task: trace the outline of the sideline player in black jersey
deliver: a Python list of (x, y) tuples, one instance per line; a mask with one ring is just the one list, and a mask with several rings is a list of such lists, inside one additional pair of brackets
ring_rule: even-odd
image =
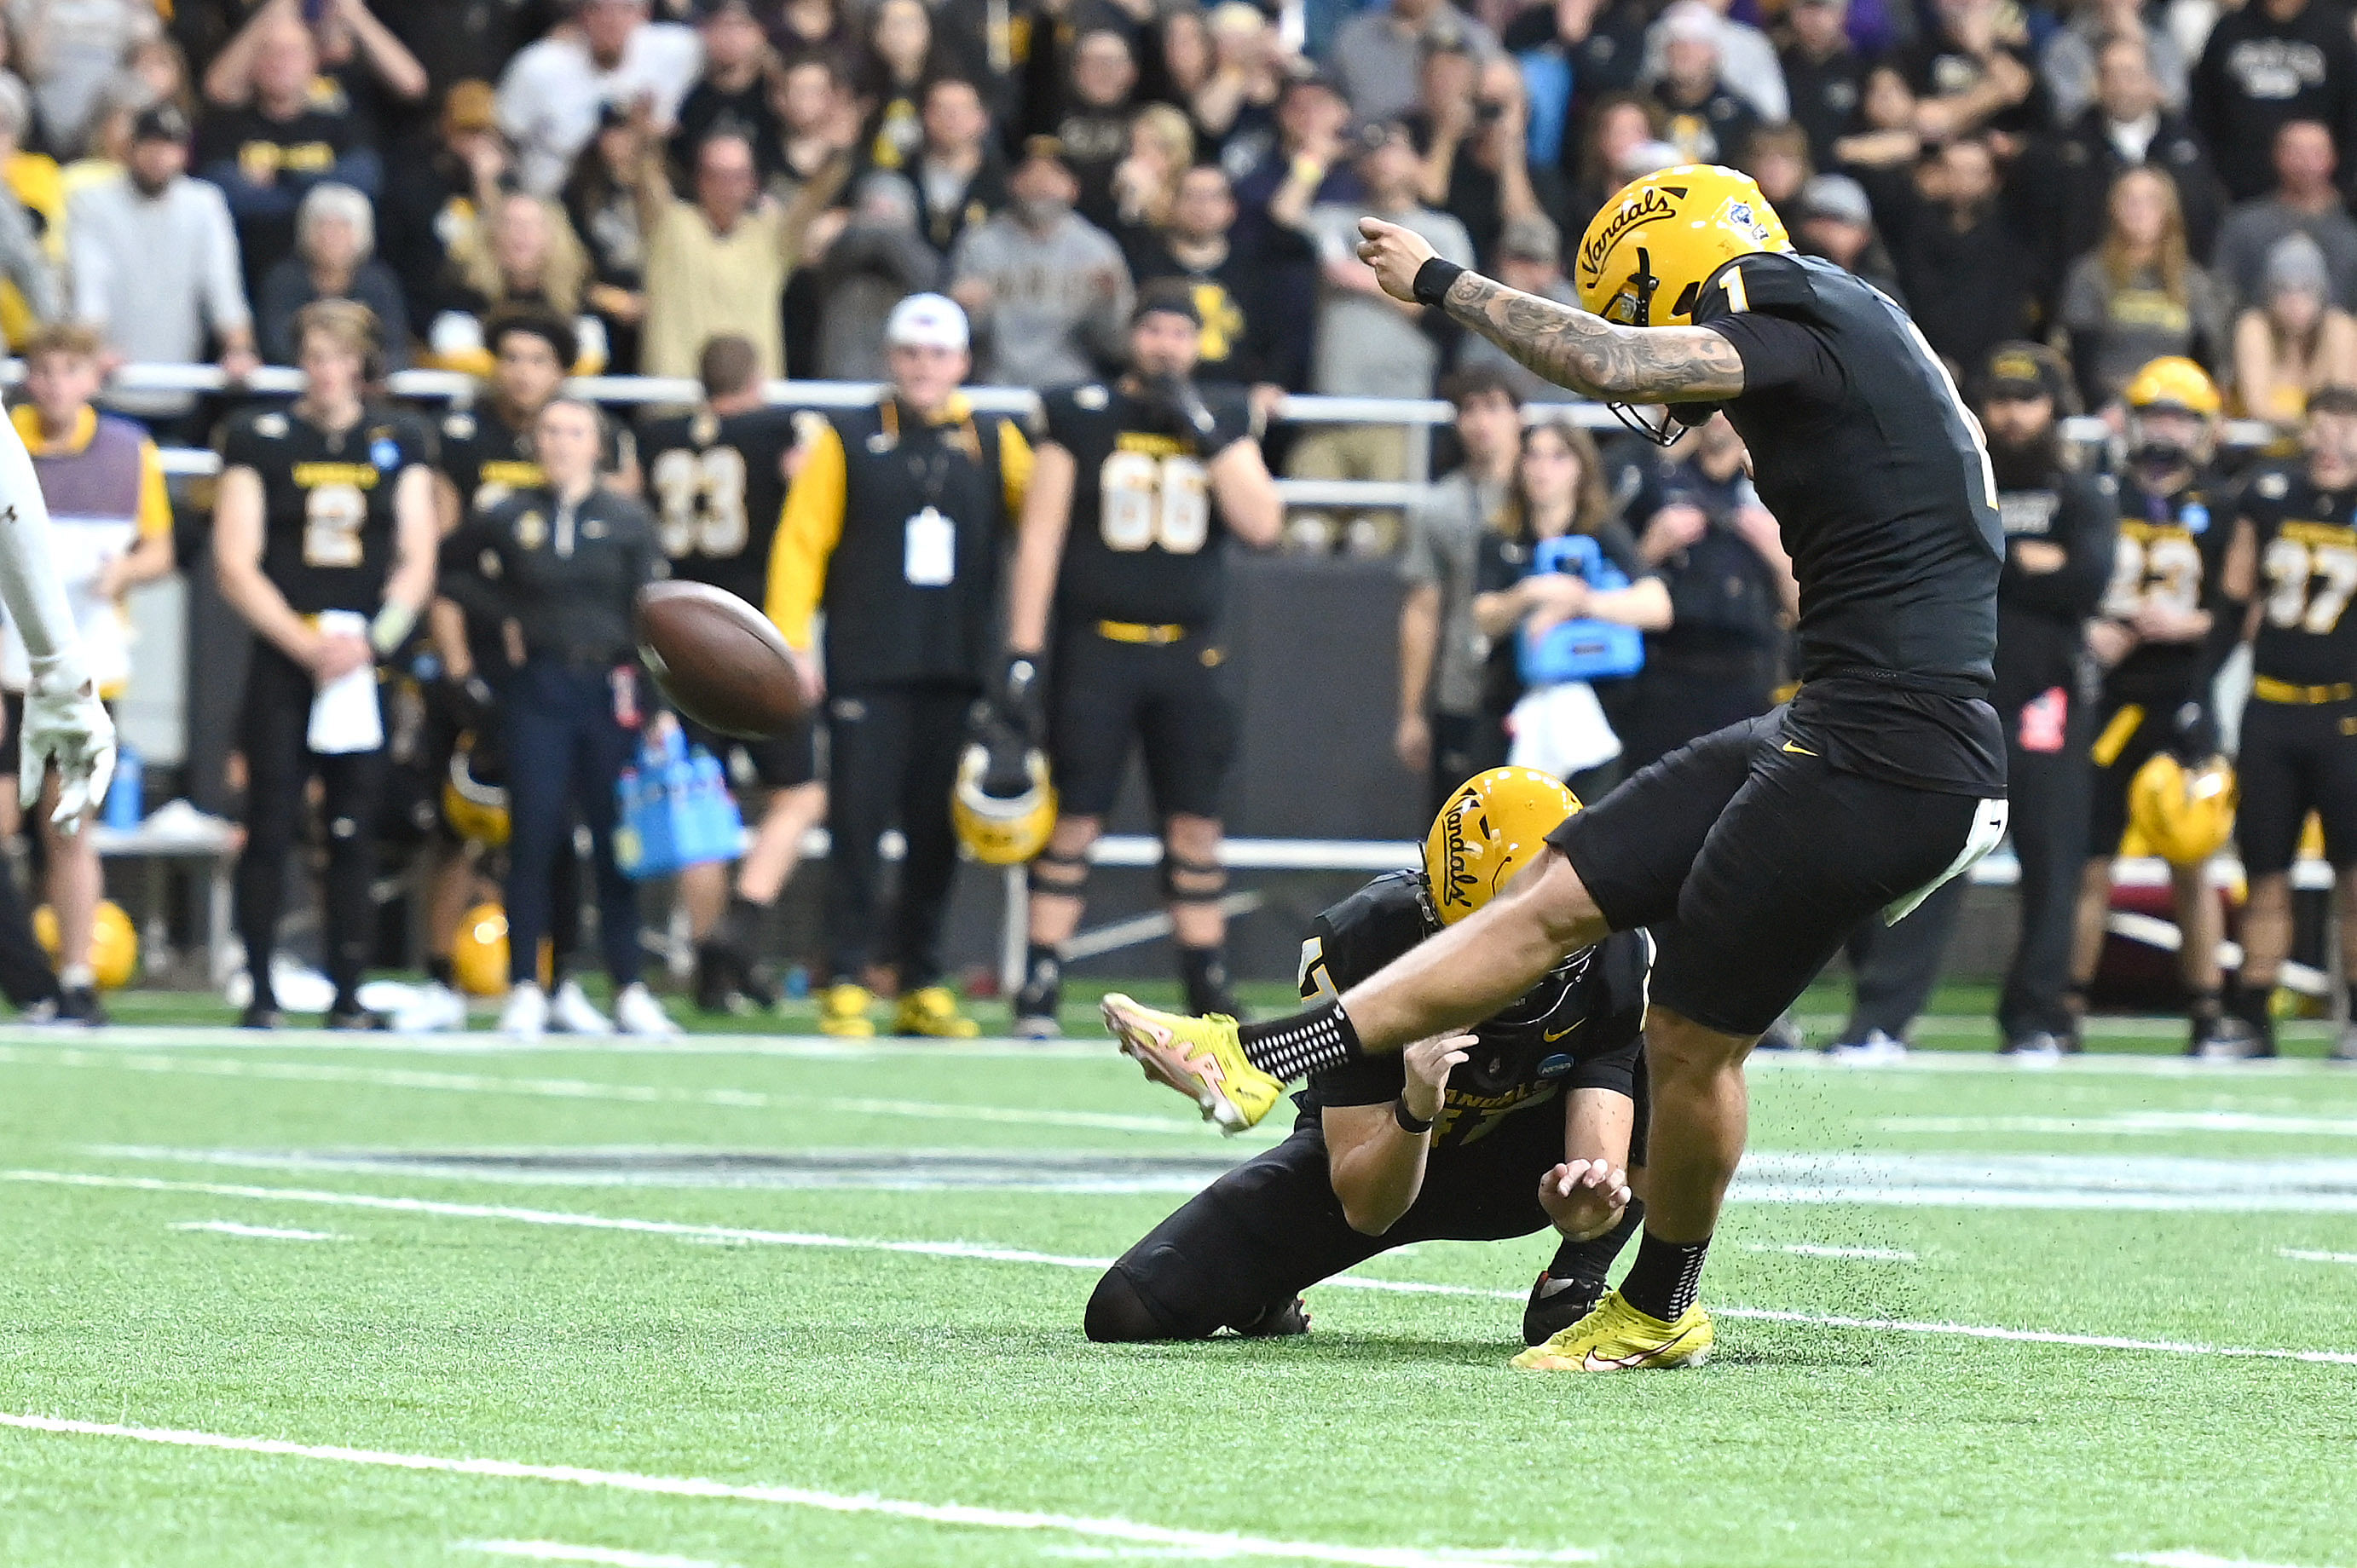
[[(446, 539), (470, 517), (545, 480), (529, 434), (542, 411), (560, 391), (577, 352), (576, 334), (561, 317), (537, 309), (497, 313), (485, 326), (486, 347), (494, 357), (487, 393), (470, 408), (451, 410), (440, 422), (435, 495), (441, 532)], [(486, 774), (497, 752), (496, 687), (512, 664), (498, 624), (469, 616), (446, 596), (436, 598), (429, 620), (443, 678), (425, 691), (425, 725), (416, 765), (435, 779), (447, 779), (464, 735), (476, 735)], [(452, 953), (466, 911), (483, 897), (499, 897), (499, 882), (479, 861), (480, 853), (446, 815), (438, 818), (431, 843), (425, 939), (427, 983), (393, 1018), (394, 1028), (405, 1033), (462, 1028), (467, 1021), (467, 1002), (457, 987)], [(551, 933), (556, 983), (549, 1001), (551, 1026), (565, 1032), (602, 1035), (611, 1027), (567, 972), (579, 943), (581, 889), (576, 858), (560, 854), (554, 875)]]
[(1141, 1066), (1232, 1126), (1264, 1115), (1287, 1077), (1401, 1047), (1494, 1014), (1570, 953), (1613, 931), (1649, 927), (1660, 945), (1645, 1031), (1652, 1102), (1645, 1235), (1625, 1283), (1587, 1317), (1516, 1360), (1534, 1370), (1691, 1366), (1707, 1355), (1713, 1330), (1696, 1298), (1708, 1241), (1746, 1139), (1745, 1056), (1865, 917), (1896, 920), (1990, 848), (2004, 832), (2005, 746), (1989, 696), (2003, 542), (1988, 453), (1948, 373), (1897, 305), (1831, 263), (1793, 253), (1783, 226), (1748, 176), (1717, 166), (1682, 166), (1635, 180), (1598, 213), (1576, 259), (1582, 309), (1524, 295), (1440, 260), (1413, 231), (1368, 218), (1361, 252), (1392, 296), (1438, 306), (1534, 370), (1591, 397), (1663, 405), (1689, 425), (1721, 406), (1749, 448), (1759, 499), (1777, 516), (1799, 586), (1800, 693), (1788, 706), (1706, 736), (1652, 764), (1549, 835), (1553, 849), (1485, 908), (1324, 1007), (1262, 1026), (1177, 1017), (1109, 996), (1103, 1015)]
[[(1163, 886), (1174, 925), (1189, 1011), (1234, 1013), (1224, 966), (1221, 800), (1235, 743), (1218, 625), (1224, 606), (1226, 537), (1263, 549), (1277, 542), (1284, 508), (1252, 429), (1244, 390), (1192, 383), (1202, 327), (1191, 288), (1168, 280), (1143, 292), (1130, 328), (1131, 371), (1111, 385), (1092, 382), (1050, 390), (1016, 557), (1002, 705), (1049, 747), (1060, 812), (1047, 849), (1032, 864), (1026, 980), (1014, 1003), (1016, 1033), (1037, 1038), (1058, 1034), (1062, 949), (1081, 921), (1090, 852), (1114, 804), (1134, 746), (1142, 746), (1149, 795), (1164, 838)], [(1051, 609), (1056, 625), (1052, 657), (1047, 656)]]
[[(1221, 1177), (1134, 1245), (1102, 1278), (1086, 1308), (1087, 1336), (1099, 1342), (1200, 1338), (1224, 1327), (1255, 1337), (1305, 1331), (1301, 1289), (1393, 1248), (1425, 1240), (1495, 1240), (1555, 1227), (1564, 1238), (1525, 1308), (1524, 1341), (1534, 1346), (1587, 1315), (1603, 1293), (1605, 1273), (1641, 1219), (1641, 1183), (1642, 1059), (1641, 1035), (1652, 940), (1628, 931), (1567, 956), (1524, 995), (1468, 1031), (1416, 1042), (1395, 1057), (1365, 1058), (1311, 1074), (1291, 1137)], [(1515, 865), (1544, 854), (1544, 834), (1580, 805), (1558, 780), (1529, 768), (1495, 768), (1458, 789), (1430, 827), (1422, 872), (1386, 874), (1317, 918), (1302, 948), (1299, 980), (1303, 1001), (1329, 1001), (1476, 908)], [(1433, 890), (1455, 883), (1472, 895), (1442, 901)]]
[(240, 413), (225, 424), (220, 445), (223, 469), (214, 517), (214, 554), (221, 595), (257, 633), (248, 674), (239, 737), (247, 769), (246, 839), (236, 871), (237, 921), (253, 987), (244, 1026), (271, 1028), (282, 1022), (269, 974), (286, 875), (309, 777), (322, 783), (328, 844), (324, 901), (327, 968), (336, 988), (328, 1027), (380, 1027), (384, 1020), (362, 1007), (356, 993), (373, 938), (373, 831), (386, 757), (382, 736), (361, 746), (355, 733), (324, 751), (313, 749), (310, 728), (319, 691), (392, 655), (405, 643), (433, 589), (436, 532), (431, 485), (432, 430), (414, 415), (363, 401), (382, 362), (377, 324), (371, 311), (349, 301), (321, 301), (297, 313), (295, 334), (307, 389), (292, 408)]
[[(746, 336), (724, 334), (705, 342), (698, 364), (706, 401), (696, 410), (644, 424), (638, 445), (660, 536), (673, 578), (712, 584), (759, 607), (766, 601), (770, 555), (788, 486), (787, 461), (797, 443), (797, 413), (765, 404), (757, 349)], [(698, 946), (695, 1002), (705, 1012), (774, 1005), (776, 993), (754, 963), (772, 906), (794, 870), (802, 836), (826, 814), (826, 792), (816, 775), (812, 723), (807, 719), (784, 734), (762, 740), (737, 739), (688, 724), (689, 740), (714, 752), (737, 783), (756, 782), (770, 794), (753, 839), (731, 882), (726, 863), (705, 863), (681, 873), (680, 889)]]
[[(2218, 664), (2242, 630), (2223, 599), (2223, 564), (2231, 534), (2229, 504), (2209, 469), (2222, 400), (2211, 378), (2191, 361), (2172, 356), (2147, 363), (2127, 386), (2129, 452), (2118, 483), (2119, 521), (2111, 580), (2087, 634), (2088, 648), (2106, 673), (2091, 731), (2094, 768), (2089, 851), (2080, 886), (2072, 963), (2075, 1013), (2080, 1013), (2104, 945), (2115, 861), (2129, 818), (2130, 788), (2139, 769), (2158, 752), (2173, 751), (2189, 762), (2207, 758), (2217, 747), (2209, 694)], [(2222, 912), (2204, 864), (2170, 868), (2180, 939), (2179, 961), (2189, 1000), (2189, 1054), (2240, 1049), (2248, 1040), (2222, 1009), (2218, 949), (2224, 933)]]
[[(2245, 487), (2226, 569), (2230, 596), (2257, 599), (2248, 617), (2253, 651), (2253, 690), (2242, 721), (2237, 771), (2241, 790), (2235, 832), (2250, 887), (2233, 1011), (2253, 1035), (2252, 1055), (2274, 1055), (2274, 1031), (2268, 1004), (2293, 937), (2289, 874), (2307, 817), (2313, 811), (2321, 818), (2326, 860), (2333, 866), (2342, 970), (2357, 1000), (2357, 616), (2349, 612), (2357, 589), (2357, 389), (2331, 386), (2312, 395), (2307, 406), (2304, 465), (2266, 469)], [(2334, 1059), (2357, 1062), (2357, 1009), (2350, 1011), (2333, 1050)]]

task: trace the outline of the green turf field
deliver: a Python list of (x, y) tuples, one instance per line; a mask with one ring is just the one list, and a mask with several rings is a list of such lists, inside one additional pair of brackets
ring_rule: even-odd
[[(1703, 1371), (1593, 1379), (1519, 1375), (1504, 1366), (1545, 1240), (1413, 1249), (1313, 1292), (1306, 1339), (1142, 1348), (1092, 1348), (1078, 1328), (1094, 1270), (1258, 1137), (1224, 1143), (1103, 1047), (917, 1047), (699, 1036), (673, 1048), (511, 1048), (487, 1036), (420, 1043), (167, 1027), (0, 1037), (0, 1564), (980, 1564), (1197, 1559), (1386, 1565), (1586, 1561), (1637, 1565), (2357, 1564), (2357, 1069), (2180, 1065), (2173, 1028), (2115, 1024), (2078, 1063), (2019, 1071), (1959, 1050), (1883, 1069), (1775, 1060), (1755, 1068), (1754, 1154), (1715, 1251), (1706, 1296), (1720, 1312), (1720, 1357)], [(1931, 1036), (1978, 1047), (1987, 1025), (1959, 1017)], [(2320, 1026), (2293, 1026), (2292, 1048), (2314, 1056)]]

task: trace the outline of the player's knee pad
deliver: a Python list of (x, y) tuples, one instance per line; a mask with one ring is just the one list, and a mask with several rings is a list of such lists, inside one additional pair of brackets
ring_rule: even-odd
[(1199, 1337), (1178, 1334), (1166, 1326), (1138, 1292), (1124, 1269), (1117, 1265), (1103, 1274), (1086, 1306), (1083, 1329), (1089, 1340), (1101, 1343), (1141, 1342)]
[(1160, 865), (1160, 884), (1165, 897), (1169, 903), (1218, 905), (1227, 891), (1229, 879), (1226, 868), (1216, 861), (1196, 861), (1167, 849)]
[(1027, 874), (1027, 885), (1033, 897), (1044, 896), (1077, 897), (1082, 896), (1090, 875), (1090, 864), (1085, 855), (1062, 855), (1050, 849), (1041, 853), (1030, 862)]

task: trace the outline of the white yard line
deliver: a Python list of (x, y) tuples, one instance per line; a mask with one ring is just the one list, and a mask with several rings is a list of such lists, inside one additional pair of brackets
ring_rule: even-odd
[[(0, 1412), (0, 1426), (52, 1434), (108, 1437), (157, 1444), (496, 1479), (535, 1480), (642, 1494), (758, 1503), (849, 1515), (878, 1515), (917, 1522), (963, 1528), (1052, 1532), (1147, 1545), (1198, 1549), (1227, 1555), (1359, 1565), (1362, 1568), (1446, 1568), (1530, 1561), (1472, 1550), (1353, 1546), (1287, 1541), (1055, 1513), (913, 1501), (780, 1486), (759, 1486), (489, 1459), (413, 1455), (202, 1433)], [(1594, 1552), (1558, 1554), (1555, 1561), (1592, 1561)]]
[[(662, 1039), (554, 1035), (526, 1040), (490, 1032), (393, 1033), (288, 1029), (260, 1031), (239, 1028), (118, 1023), (83, 1043), (94, 1050), (290, 1051), (440, 1056), (752, 1057), (857, 1061), (909, 1057), (984, 1061), (1081, 1059), (1116, 1062), (1109, 1038), (1031, 1041), (1008, 1038), (939, 1041), (888, 1036), (857, 1042), (818, 1036), (693, 1034)], [(58, 1028), (0, 1025), (0, 1044), (33, 1047), (56, 1045)]]
[(0, 1045), (0, 1065), (117, 1070), (297, 1082), (333, 1082), (433, 1091), (660, 1104), (686, 1104), (741, 1110), (822, 1111), (857, 1115), (1052, 1126), (1201, 1138), (1211, 1131), (1208, 1124), (1166, 1116), (990, 1106), (864, 1097), (835, 1097), (724, 1089), (618, 1084), (574, 1079), (520, 1078), (319, 1063), (193, 1059), (171, 1055), (59, 1047), (39, 1049)]
[(2192, 1551), (2174, 1551), (2154, 1553), (2120, 1553), (2115, 1559), (2121, 1563), (2143, 1564), (2149, 1568), (2294, 1568), (2294, 1565), (2259, 1563), (2248, 1560), (2226, 1558)]
[[(1113, 1261), (960, 1241), (911, 1241), (770, 1230), (364, 1194), (194, 1182), (86, 1173), (5, 1170), (0, 1181), (151, 1192), (192, 1193), (451, 1218), (488, 1219), (565, 1228), (630, 1232), (697, 1240), (923, 1255), (1101, 1271)], [(1857, 1330), (1953, 1337), (2104, 1349), (2357, 1366), (2357, 1352), (2235, 1347), (1949, 1323), (1866, 1318), (1713, 1305), (1717, 1316)], [(1521, 1302), (1523, 1292), (1342, 1275), (1325, 1283), (1335, 1286), (1391, 1293), (1458, 1295)]]
[(2127, 1135), (2235, 1133), (2294, 1136), (2357, 1137), (2357, 1116), (2287, 1115), (2240, 1111), (2200, 1110), (2192, 1111), (2127, 1111), (2098, 1112), (2082, 1116), (2023, 1115), (1977, 1116), (1894, 1116), (1878, 1119), (1878, 1125), (1884, 1131), (1937, 1133), (2013, 1132), (2046, 1134)]
[(724, 1564), (683, 1556), (541, 1541), (481, 1541), (458, 1543), (457, 1550), (538, 1562), (605, 1565), (608, 1568), (725, 1568)]
[(1867, 1247), (1849, 1247), (1803, 1243), (1773, 1244), (1770, 1243), (1743, 1243), (1743, 1251), (1788, 1254), (1813, 1258), (1913, 1263), (1920, 1261), (1918, 1254), (1910, 1251)]
[(2287, 1248), (2280, 1248), (2277, 1252), (2280, 1257), (2293, 1261), (2352, 1265), (2357, 1265), (2357, 1253)]
[(338, 1241), (350, 1239), (338, 1234), (298, 1230), (255, 1226), (230, 1220), (177, 1221), (167, 1228), (176, 1231), (217, 1233), (239, 1238), (306, 1241)]

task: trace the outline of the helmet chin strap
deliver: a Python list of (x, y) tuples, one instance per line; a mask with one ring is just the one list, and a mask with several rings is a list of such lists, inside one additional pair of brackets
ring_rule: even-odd
[[(1683, 437), (1685, 429), (1674, 409), (1664, 408), (1658, 422), (1649, 422), (1644, 415), (1646, 406), (1611, 401), (1606, 404), (1621, 425), (1658, 447), (1666, 448)], [(1636, 266), (1628, 285), (1635, 297), (1631, 324), (1641, 328), (1651, 327), (1651, 307), (1662, 280), (1651, 269), (1649, 251), (1642, 245), (1635, 248)]]

